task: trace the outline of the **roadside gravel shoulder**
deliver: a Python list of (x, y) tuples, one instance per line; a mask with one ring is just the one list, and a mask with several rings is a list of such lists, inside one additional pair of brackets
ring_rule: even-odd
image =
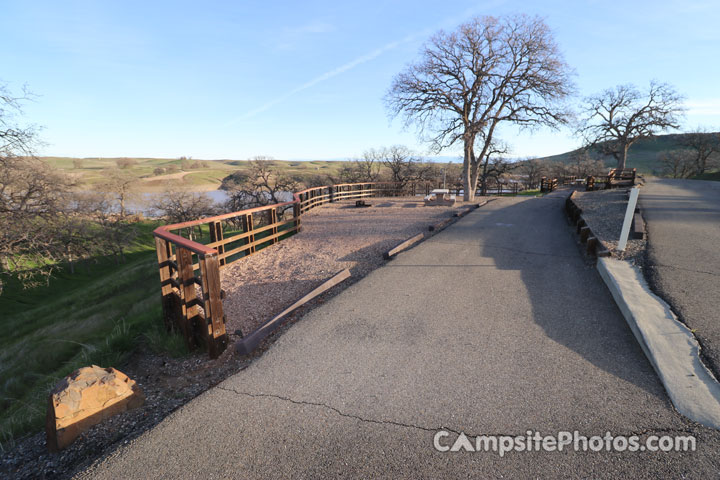
[(629, 239), (624, 252), (618, 252), (616, 248), (618, 243), (627, 206), (628, 200), (626, 189), (611, 189), (586, 192), (577, 191), (573, 199), (578, 207), (582, 209), (582, 215), (592, 231), (604, 245), (606, 249), (612, 252), (613, 257), (629, 261), (633, 265), (643, 268), (645, 264), (645, 252), (647, 245), (646, 239)]

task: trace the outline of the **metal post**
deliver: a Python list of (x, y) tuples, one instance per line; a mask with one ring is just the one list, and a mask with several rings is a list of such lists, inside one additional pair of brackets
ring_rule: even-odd
[(635, 210), (639, 193), (639, 188), (634, 186), (631, 190), (629, 199), (619, 241), (618, 243), (617, 250), (621, 252), (625, 250), (631, 225), (632, 220)]

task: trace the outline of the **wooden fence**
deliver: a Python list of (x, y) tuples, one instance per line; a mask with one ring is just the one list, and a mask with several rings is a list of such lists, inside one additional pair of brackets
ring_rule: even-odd
[(253, 208), (193, 221), (158, 227), (154, 232), (161, 285), (163, 315), (166, 328), (180, 331), (186, 341), (188, 348), (193, 349), (205, 343), (211, 358), (215, 358), (223, 352), (228, 342), (222, 302), (224, 295), (220, 281), (220, 269), (231, 262), (250, 255), (267, 246), (272, 245), (300, 231), (302, 214), (315, 207), (334, 201), (379, 196), (413, 195), (430, 191), (431, 186), (410, 184), (402, 186), (388, 181), (315, 187), (295, 193), (292, 201)]
[(540, 188), (541, 192), (551, 192), (558, 188), (558, 179), (556, 178), (549, 179), (546, 177), (541, 177)]
[(587, 191), (590, 191), (600, 189), (609, 189), (615, 187), (631, 187), (635, 185), (637, 177), (637, 173), (635, 168), (631, 169), (611, 169), (607, 175), (603, 176), (588, 176), (585, 183)]

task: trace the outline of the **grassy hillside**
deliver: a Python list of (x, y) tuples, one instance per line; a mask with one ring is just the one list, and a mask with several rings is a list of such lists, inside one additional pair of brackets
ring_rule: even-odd
[[(168, 182), (199, 191), (215, 190), (219, 187), (223, 178), (234, 172), (248, 167), (248, 160), (207, 160), (189, 159), (190, 163), (197, 162), (202, 165), (198, 168), (189, 168), (179, 159), (142, 158), (130, 158), (136, 163), (124, 170), (140, 179), (140, 191), (158, 191), (163, 189)], [(49, 164), (72, 175), (82, 185), (91, 186), (103, 180), (103, 171), (110, 168), (117, 168), (118, 158), (84, 158), (80, 159), (67, 157), (41, 157)], [(288, 174), (309, 177), (315, 175), (337, 175), (344, 163), (340, 161), (294, 161), (272, 160), (271, 165)], [(156, 175), (153, 171), (158, 168), (171, 169), (164, 174)]]
[[(659, 175), (664, 174), (660, 157), (664, 152), (686, 148), (679, 143), (685, 134), (669, 134), (667, 135), (662, 135), (649, 139), (640, 140), (631, 147), (628, 153), (628, 157), (627, 168), (637, 168), (638, 172), (645, 174)], [(571, 155), (576, 151), (573, 151), (547, 157), (545, 159), (558, 162), (569, 163)], [(613, 168), (616, 164), (615, 158), (609, 157), (604, 159), (608, 168)]]
[(151, 232), (156, 225), (150, 221), (138, 224), (141, 234), (126, 252), (127, 262), (119, 264), (110, 259), (99, 258), (80, 265), (74, 274), (62, 271), (55, 275), (47, 286), (25, 290), (16, 282), (8, 281), (0, 298), (2, 317), (0, 324), (0, 446), (25, 433), (39, 430), (43, 424), (48, 390), (60, 379), (79, 367), (94, 364), (104, 366), (118, 366), (126, 355), (135, 349), (140, 341), (156, 349), (176, 354), (184, 353), (184, 343), (179, 337), (167, 335), (162, 325), (158, 286), (157, 262)]

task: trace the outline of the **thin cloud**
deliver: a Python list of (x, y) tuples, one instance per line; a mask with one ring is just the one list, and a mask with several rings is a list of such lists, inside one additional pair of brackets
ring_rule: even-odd
[[(227, 122), (224, 127), (231, 126), (241, 121), (249, 119), (272, 108), (277, 105), (282, 103), (293, 96), (318, 84), (350, 70), (358, 66), (373, 60), (385, 53), (402, 45), (413, 41), (420, 37), (426, 37), (435, 31), (439, 28), (446, 28), (459, 22), (477, 12), (479, 7), (473, 7), (465, 11), (460, 15), (448, 18), (435, 27), (425, 29), (406, 36), (402, 39), (391, 42), (334, 69), (324, 73), (276, 98)], [(505, 3), (501, 0), (493, 3), (498, 4)], [(491, 4), (487, 4), (483, 7), (487, 8)]]
[(403, 44), (411, 41), (419, 35), (411, 35), (401, 40), (391, 42), (330, 71), (326, 72), (278, 97), (228, 122), (225, 126), (229, 126), (243, 120), (251, 118), (270, 109), (276, 105), (282, 103), (291, 97), (318, 84), (352, 69), (360, 65), (368, 62), (378, 57), (387, 51), (392, 50)]
[(720, 115), (720, 98), (716, 98), (712, 99), (693, 100), (685, 102), (685, 105), (688, 109), (688, 113), (694, 115), (711, 116)]

